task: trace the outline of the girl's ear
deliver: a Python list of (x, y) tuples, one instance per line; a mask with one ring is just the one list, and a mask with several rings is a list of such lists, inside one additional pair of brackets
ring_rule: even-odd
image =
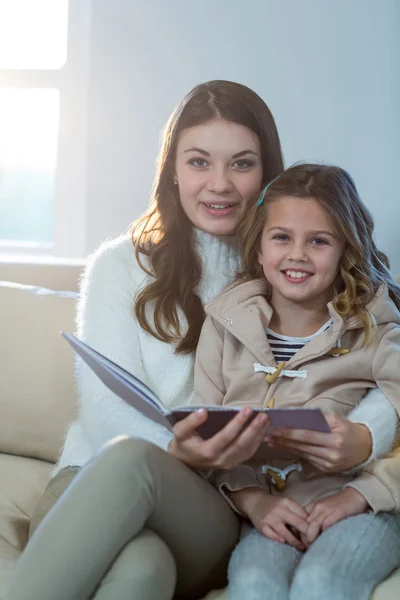
[(257, 257), (259, 264), (263, 265), (263, 255), (261, 250), (260, 249), (257, 253)]

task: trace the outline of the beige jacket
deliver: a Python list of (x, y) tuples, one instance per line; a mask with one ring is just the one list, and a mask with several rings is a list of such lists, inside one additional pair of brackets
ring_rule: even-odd
[[(400, 414), (400, 313), (383, 287), (369, 306), (379, 328), (372, 345), (362, 348), (363, 328), (359, 320), (353, 317), (344, 322), (329, 303), (328, 307), (333, 325), (309, 342), (286, 363), (285, 370), (305, 371), (305, 378), (294, 378), (283, 375), (268, 384), (263, 371), (256, 371), (255, 364), (277, 367), (265, 333), (273, 311), (266, 299), (266, 282), (262, 279), (244, 283), (227, 290), (206, 307), (207, 316), (202, 331), (197, 351), (195, 371), (195, 403), (240, 406), (290, 408), (294, 407), (321, 408), (324, 412), (344, 416), (357, 404), (370, 388), (379, 387)], [(275, 494), (284, 494), (302, 505), (339, 491), (347, 484), (359, 490), (375, 511), (400, 510), (400, 454), (376, 462), (354, 479), (353, 475), (325, 475), (295, 457), (262, 461), (254, 460), (229, 471), (215, 473), (215, 483), (222, 493), (256, 485), (264, 488)], [(283, 469), (294, 463), (301, 465), (288, 476), (286, 489), (279, 492), (271, 482), (271, 477), (264, 474), (267, 467)], [(339, 346), (351, 352), (341, 355), (328, 354), (331, 350)]]

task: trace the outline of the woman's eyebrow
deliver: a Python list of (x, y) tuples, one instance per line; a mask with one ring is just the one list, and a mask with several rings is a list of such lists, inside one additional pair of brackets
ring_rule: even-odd
[[(258, 153), (250, 149), (246, 149), (246, 150), (241, 151), (233, 155), (232, 154), (232, 158), (238, 158), (245, 155), (250, 154), (257, 156), (258, 156)], [(209, 152), (203, 149), (196, 147), (192, 147), (184, 151), (184, 153), (195, 152), (202, 154), (205, 156), (210, 156)]]
[(232, 158), (238, 158), (242, 156), (247, 154), (251, 154), (257, 156), (258, 156), (258, 153), (252, 150), (248, 149), (247, 149), (233, 155)]
[(202, 154), (206, 156), (210, 156), (210, 153), (205, 150), (202, 149), (197, 147), (193, 147), (184, 151), (184, 153), (195, 152)]

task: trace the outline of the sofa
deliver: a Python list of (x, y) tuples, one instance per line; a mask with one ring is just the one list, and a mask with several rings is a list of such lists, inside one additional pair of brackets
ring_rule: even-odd
[[(74, 358), (72, 350), (59, 335), (60, 330), (73, 332), (78, 280), (84, 264), (80, 261), (58, 261), (6, 262), (0, 260), (0, 309), (1, 327), (0, 350), (0, 599), (4, 598), (19, 557), (27, 542), (29, 523), (35, 507), (50, 478), (52, 467), (61, 449), (66, 429), (76, 415), (77, 398), (74, 380)], [(397, 600), (400, 592), (400, 568), (374, 590), (373, 600)], [(224, 600), (226, 594), (222, 591), (214, 591), (207, 595), (207, 600)]]

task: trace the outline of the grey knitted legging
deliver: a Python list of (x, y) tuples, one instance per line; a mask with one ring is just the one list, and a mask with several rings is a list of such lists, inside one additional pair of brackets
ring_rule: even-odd
[(264, 537), (253, 528), (246, 528), (232, 556), (229, 567), (229, 600), (322, 600), (368, 600), (375, 586), (389, 575), (400, 563), (400, 516), (384, 513), (377, 515), (365, 513), (340, 522), (320, 535), (308, 550), (303, 553), (286, 544), (281, 544)]

